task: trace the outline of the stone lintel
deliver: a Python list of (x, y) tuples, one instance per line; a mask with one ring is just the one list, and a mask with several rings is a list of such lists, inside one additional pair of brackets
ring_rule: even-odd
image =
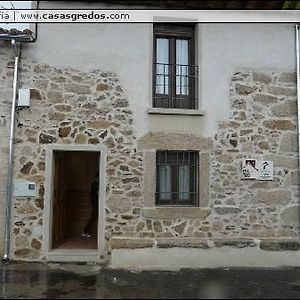
[(138, 150), (156, 149), (159, 150), (199, 150), (199, 151), (203, 150), (208, 151), (213, 149), (213, 140), (210, 138), (199, 137), (194, 135), (189, 134), (171, 133), (154, 132), (150, 132), (142, 137), (138, 141)]

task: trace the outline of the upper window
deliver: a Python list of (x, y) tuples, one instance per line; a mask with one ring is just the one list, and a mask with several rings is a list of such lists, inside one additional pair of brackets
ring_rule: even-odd
[(188, 206), (198, 206), (198, 194), (199, 160), (199, 152), (193, 151), (158, 151), (156, 159), (157, 180), (156, 189), (156, 204), (159, 205)]
[(196, 85), (198, 77), (198, 68), (195, 64), (194, 37), (194, 25), (176, 24), (163, 24), (154, 24), (154, 64), (153, 68), (154, 74), (153, 83), (153, 103), (154, 107), (169, 108), (192, 109), (197, 109)]

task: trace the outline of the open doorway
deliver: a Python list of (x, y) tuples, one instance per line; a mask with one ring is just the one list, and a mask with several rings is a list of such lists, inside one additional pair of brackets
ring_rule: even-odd
[(92, 225), (92, 237), (82, 237), (81, 235), (92, 211), (91, 198), (91, 186), (99, 174), (99, 164), (100, 152), (78, 151), (53, 151), (53, 172), (52, 205), (52, 222), (51, 249), (98, 249), (98, 243), (97, 239), (98, 235), (98, 226), (97, 221)]

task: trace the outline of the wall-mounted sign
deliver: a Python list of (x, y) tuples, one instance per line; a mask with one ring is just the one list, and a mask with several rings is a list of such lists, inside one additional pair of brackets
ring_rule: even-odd
[(258, 175), (257, 179), (260, 180), (273, 180), (273, 174), (274, 170), (273, 166), (273, 162), (269, 161), (258, 161)]
[(17, 197), (36, 197), (36, 184), (33, 182), (17, 180), (14, 185), (14, 196)]
[(254, 159), (245, 159), (242, 163), (242, 171), (243, 179), (256, 179), (258, 174), (257, 161)]
[(262, 180), (273, 180), (273, 162), (269, 161), (258, 160), (252, 159), (244, 159), (242, 163), (242, 173), (243, 179)]

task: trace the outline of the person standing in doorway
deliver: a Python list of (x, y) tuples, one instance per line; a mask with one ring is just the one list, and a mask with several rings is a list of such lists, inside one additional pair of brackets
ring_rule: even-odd
[(92, 236), (92, 228), (94, 224), (98, 219), (99, 201), (99, 174), (98, 172), (95, 179), (92, 183), (90, 189), (90, 190), (91, 212), (88, 220), (81, 235), (82, 237), (87, 238), (91, 238)]

